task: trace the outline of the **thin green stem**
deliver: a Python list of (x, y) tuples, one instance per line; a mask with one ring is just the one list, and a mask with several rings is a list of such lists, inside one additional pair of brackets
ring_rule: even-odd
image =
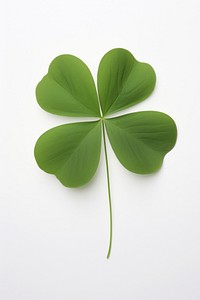
[(107, 181), (108, 192), (109, 204), (110, 223), (110, 231), (109, 246), (107, 256), (107, 260), (110, 256), (112, 244), (112, 206), (111, 199), (110, 184), (109, 169), (108, 162), (107, 149), (106, 145), (105, 130), (105, 124), (103, 118), (102, 119), (103, 136), (104, 148), (106, 164)]

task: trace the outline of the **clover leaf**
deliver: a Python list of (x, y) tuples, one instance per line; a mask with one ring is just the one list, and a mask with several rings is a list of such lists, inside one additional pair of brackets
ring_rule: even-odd
[(79, 187), (90, 181), (97, 169), (100, 157), (102, 134), (106, 163), (110, 219), (110, 238), (107, 259), (110, 255), (112, 242), (112, 210), (109, 171), (105, 132), (118, 159), (125, 168), (132, 172), (140, 174), (149, 174), (155, 172), (161, 167), (164, 157), (175, 145), (177, 136), (177, 131), (175, 123), (171, 117), (161, 112), (153, 111), (136, 112), (112, 118), (107, 118), (110, 114), (124, 109), (144, 100), (151, 94), (155, 87), (156, 77), (154, 70), (149, 64), (137, 61), (129, 51), (120, 48), (112, 50), (105, 54), (100, 63), (97, 77), (98, 95), (90, 70), (80, 59), (71, 55), (62, 55), (55, 58), (50, 65), (47, 73), (37, 86), (36, 95), (38, 103), (45, 110), (56, 115), (86, 117), (98, 117), (96, 121), (67, 124), (53, 128), (42, 134), (36, 143), (34, 153), (38, 166), (47, 173), (54, 174), (65, 187)]

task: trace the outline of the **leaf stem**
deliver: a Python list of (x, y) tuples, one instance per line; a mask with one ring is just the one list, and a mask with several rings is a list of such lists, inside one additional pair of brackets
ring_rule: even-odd
[(105, 124), (103, 118), (102, 119), (103, 136), (104, 148), (106, 164), (107, 182), (108, 191), (109, 205), (110, 223), (110, 231), (109, 246), (107, 256), (107, 260), (110, 256), (112, 244), (112, 205), (111, 198), (110, 185), (109, 168), (108, 162), (107, 149), (106, 145), (105, 130)]

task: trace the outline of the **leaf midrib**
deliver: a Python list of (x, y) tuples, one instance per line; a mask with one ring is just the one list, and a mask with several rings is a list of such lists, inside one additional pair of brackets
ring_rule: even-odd
[[(135, 132), (133, 135), (134, 139), (145, 145), (145, 147), (147, 147), (151, 149), (151, 150), (156, 152), (160, 154), (162, 154), (162, 152), (154, 149), (153, 148), (149, 146), (150, 145), (146, 143), (142, 140), (136, 137)], [(129, 136), (132, 136), (132, 134), (128, 133), (130, 132), (125, 131), (118, 125), (114, 123), (110, 125), (117, 127), (121, 132), (122, 130), (123, 134), (125, 134)]]
[[(137, 61), (138, 60), (134, 59), (132, 67), (126, 79), (124, 85), (123, 83), (122, 87), (118, 93), (118, 96), (117, 97), (107, 110), (105, 113), (105, 115), (109, 113), (110, 113), (111, 108), (112, 108), (117, 101), (121, 94), (123, 90), (124, 89), (127, 82), (132, 72), (133, 68), (137, 62)], [(126, 71), (123, 71), (123, 75), (124, 73)]]
[[(98, 124), (99, 126), (100, 119), (99, 121), (95, 121), (97, 124), (87, 132), (85, 136), (81, 139), (80, 143), (76, 146), (74, 151), (69, 155), (63, 164), (62, 167), (58, 167), (55, 171), (55, 175), (56, 173), (59, 169), (63, 169), (68, 162), (74, 154), (75, 152), (76, 154), (77, 150), (86, 138), (91, 132), (91, 131), (95, 129)], [(68, 151), (64, 151), (62, 154), (67, 152)]]
[[(58, 81), (52, 76), (48, 73), (47, 76), (49, 76), (51, 79), (52, 80), (56, 82), (56, 84), (60, 86), (65, 92), (66, 94), (66, 92), (69, 93), (73, 100), (80, 105), (81, 103), (81, 106), (87, 108), (89, 112), (94, 113), (92, 114), (97, 113), (90, 109), (87, 105), (86, 105), (78, 100), (72, 95), (71, 91), (68, 91), (64, 86), (59, 83), (59, 81)], [(66, 79), (64, 76), (65, 80), (66, 80)]]

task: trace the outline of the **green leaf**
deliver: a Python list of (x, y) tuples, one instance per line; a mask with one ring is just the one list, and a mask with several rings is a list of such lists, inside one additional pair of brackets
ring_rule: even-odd
[(50, 65), (48, 73), (39, 83), (36, 89), (36, 94), (37, 100), (40, 106), (45, 110), (51, 113), (60, 115), (73, 116), (83, 116), (99, 117), (100, 115), (98, 100), (95, 85), (90, 71), (86, 65), (78, 58), (74, 56), (70, 55), (62, 55), (55, 58)]
[(99, 66), (97, 80), (98, 85), (99, 101), (92, 76), (87, 66), (77, 57), (70, 55), (61, 55), (54, 59), (49, 68), (48, 72), (37, 86), (36, 91), (37, 100), (40, 106), (47, 111), (59, 115), (87, 117), (98, 117), (99, 121), (77, 123), (62, 125), (49, 130), (42, 135), (36, 143), (34, 152), (36, 161), (41, 169), (48, 173), (53, 174), (59, 179), (62, 184), (68, 187), (78, 187), (87, 183), (94, 175), (99, 164), (101, 145), (101, 138), (102, 132), (105, 156), (110, 222), (110, 234), (107, 258), (110, 256), (112, 244), (112, 208), (110, 180), (105, 127), (114, 152), (124, 167), (133, 172), (140, 174), (146, 174), (155, 172), (161, 167), (164, 157), (175, 145), (177, 136), (177, 130), (174, 122), (167, 114), (151, 111), (133, 113), (106, 120), (105, 116), (129, 107), (147, 98), (153, 91), (156, 81), (156, 76), (152, 67), (148, 64), (137, 61), (130, 52), (124, 49), (112, 49), (102, 59)]
[(147, 98), (151, 94), (154, 89), (156, 80), (156, 76), (154, 71), (152, 67), (148, 64), (139, 62), (134, 58), (130, 52), (124, 49), (114, 49), (105, 54), (100, 63), (98, 71), (98, 89), (101, 107), (104, 116), (131, 106)]
[(49, 130), (42, 135), (38, 140), (35, 146), (35, 150), (34, 152), (36, 161), (41, 169), (48, 173), (55, 174), (62, 184), (68, 187), (77, 187), (85, 184), (92, 178), (96, 171), (99, 162), (101, 145), (101, 124), (99, 120), (94, 122), (85, 122), (62, 125)]
[(165, 114), (160, 112), (150, 111), (143, 112), (137, 112), (114, 118), (105, 120), (108, 136), (113, 149), (117, 157), (124, 167), (135, 173), (142, 174), (146, 174), (155, 172), (161, 167), (165, 154), (173, 148), (176, 142), (177, 132), (176, 126), (172, 118)]

